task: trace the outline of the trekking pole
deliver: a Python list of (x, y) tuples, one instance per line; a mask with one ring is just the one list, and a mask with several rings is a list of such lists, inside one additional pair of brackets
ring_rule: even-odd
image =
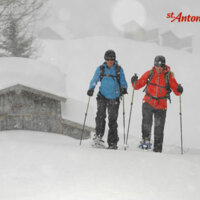
[(124, 138), (124, 150), (126, 150), (125, 145), (125, 106), (124, 99), (124, 95), (122, 95), (123, 103), (123, 124)]
[(128, 141), (129, 131), (131, 118), (132, 110), (133, 103), (134, 95), (134, 90), (135, 82), (134, 84), (132, 94), (131, 105), (129, 117), (128, 126), (126, 139), (126, 143), (125, 144), (127, 148)]
[(181, 139), (181, 154), (183, 154), (183, 142), (182, 129), (182, 110), (181, 99), (181, 95), (179, 95), (179, 99), (180, 109), (180, 114), (179, 112), (180, 116), (180, 125)]
[(84, 121), (82, 131), (80, 142), (80, 146), (81, 145), (83, 137), (84, 130), (85, 126), (86, 119), (88, 111), (90, 99), (90, 95), (89, 97), (87, 107), (86, 109)]

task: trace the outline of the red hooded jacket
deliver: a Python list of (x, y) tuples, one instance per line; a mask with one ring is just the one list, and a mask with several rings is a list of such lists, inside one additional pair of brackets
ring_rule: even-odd
[[(166, 96), (167, 92), (166, 88), (165, 87), (165, 73), (169, 72), (170, 71), (170, 67), (166, 65), (166, 67), (162, 72), (161, 74), (158, 74), (156, 71), (155, 67), (152, 68), (153, 72), (153, 76), (151, 80), (149, 85), (147, 86), (146, 91), (149, 95), (149, 96), (146, 94), (143, 99), (143, 102), (146, 102), (156, 109), (167, 109), (167, 99), (155, 99), (150, 96), (157, 98)], [(135, 90), (138, 90), (143, 87), (147, 84), (148, 77), (151, 70), (150, 70), (145, 73), (142, 76), (135, 84), (135, 85), (132, 84)], [(180, 94), (177, 92), (177, 88), (178, 84), (175, 78), (174, 77), (173, 73), (170, 73), (169, 78), (169, 85), (173, 92), (178, 96)]]

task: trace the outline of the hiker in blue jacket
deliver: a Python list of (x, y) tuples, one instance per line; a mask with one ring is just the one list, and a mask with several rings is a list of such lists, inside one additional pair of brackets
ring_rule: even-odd
[(127, 84), (124, 73), (122, 67), (118, 65), (115, 52), (112, 50), (106, 50), (104, 57), (105, 61), (102, 66), (97, 67), (96, 71), (90, 83), (89, 89), (87, 92), (87, 96), (93, 96), (94, 89), (99, 81), (101, 82), (97, 96), (97, 112), (95, 120), (96, 122), (96, 132), (93, 144), (93, 146), (98, 147), (105, 147), (102, 138), (104, 134), (105, 130), (106, 118), (106, 109), (108, 109), (109, 131), (107, 140), (108, 144), (108, 148), (113, 149), (118, 149), (117, 144), (119, 140), (117, 128), (118, 126), (117, 121), (120, 102), (120, 96), (127, 94)]

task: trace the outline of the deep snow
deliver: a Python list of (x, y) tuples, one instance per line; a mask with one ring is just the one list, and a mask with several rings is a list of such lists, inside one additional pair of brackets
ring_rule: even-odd
[(200, 172), (199, 168), (200, 164), (200, 150), (194, 150), (188, 149), (184, 155), (180, 155), (177, 148), (168, 146), (166, 153), (141, 152), (135, 148), (131, 148), (136, 145), (131, 141), (130, 143), (132, 147), (125, 152), (121, 145), (119, 150), (106, 150), (90, 148), (90, 140), (84, 141), (79, 147), (79, 141), (60, 135), (48, 133), (25, 131), (8, 131), (0, 133), (0, 199), (5, 200), (84, 200), (82, 199), (91, 200), (153, 200), (187, 200), (191, 199), (195, 200), (199, 200), (200, 193), (199, 189), (200, 185)]

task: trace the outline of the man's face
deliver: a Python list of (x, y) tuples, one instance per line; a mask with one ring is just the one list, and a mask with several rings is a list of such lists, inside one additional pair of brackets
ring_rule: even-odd
[(156, 71), (159, 75), (160, 74), (162, 73), (164, 68), (159, 66), (155, 66)]
[(106, 59), (106, 63), (108, 67), (112, 67), (114, 65), (115, 61), (116, 60), (110, 59)]

